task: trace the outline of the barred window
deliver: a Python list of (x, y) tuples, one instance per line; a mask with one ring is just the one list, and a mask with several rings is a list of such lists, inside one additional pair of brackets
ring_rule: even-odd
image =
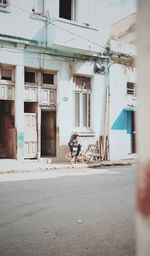
[(82, 76), (74, 76), (73, 78), (73, 82), (77, 85), (75, 86), (78, 87), (80, 89), (85, 89), (90, 90), (91, 88), (91, 78)]
[(75, 126), (78, 127), (80, 126), (80, 93), (76, 92), (75, 95)]
[(136, 96), (136, 92), (135, 83), (129, 82), (127, 82), (127, 95), (129, 95)]
[(84, 93), (83, 94), (83, 126), (86, 127), (90, 127), (90, 102), (91, 98), (90, 94)]
[(87, 127), (85, 128), (91, 127), (91, 78), (80, 76), (75, 76), (73, 77), (73, 81), (75, 84), (75, 127)]

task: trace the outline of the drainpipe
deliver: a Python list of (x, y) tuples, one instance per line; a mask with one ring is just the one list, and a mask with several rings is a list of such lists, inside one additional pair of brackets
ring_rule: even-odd
[(17, 49), (21, 51), (20, 52), (17, 56), (18, 58), (18, 63), (16, 66), (16, 71), (15, 78), (16, 76), (15, 87), (15, 125), (17, 134), (16, 139), (17, 146), (16, 159), (20, 161), (23, 161), (24, 159), (24, 49), (25, 45), (21, 44), (17, 44)]
[[(110, 117), (110, 78), (109, 80), (110, 72), (109, 74), (111, 64), (109, 63), (110, 61), (110, 59), (107, 63), (106, 61), (105, 68), (105, 99), (104, 116), (104, 127), (103, 142), (103, 146), (102, 159), (109, 160), (110, 157), (109, 152), (109, 135), (110, 123), (109, 125), (110, 119), (109, 121)], [(106, 152), (107, 150), (107, 159), (105, 159)], [(106, 144), (107, 142), (107, 146)], [(108, 145), (108, 149), (107, 147)]]
[(137, 32), (138, 54), (138, 91), (137, 126), (137, 134), (138, 158), (137, 191), (136, 220), (137, 242), (137, 256), (150, 256), (150, 116), (149, 112), (150, 108), (150, 74), (149, 70), (150, 56), (150, 35), (149, 31), (150, 19), (150, 0), (139, 0), (139, 6), (137, 26)]

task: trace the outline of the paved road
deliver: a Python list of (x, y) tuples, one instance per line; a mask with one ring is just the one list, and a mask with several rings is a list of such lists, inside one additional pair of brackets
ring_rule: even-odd
[(135, 252), (134, 247), (134, 216), (135, 178), (135, 172), (133, 168), (126, 167), (120, 168), (120, 167), (101, 171), (97, 174), (93, 174), (91, 169), (89, 175), (83, 175), (65, 176), (57, 178), (6, 182), (0, 183), (0, 256), (134, 256)]

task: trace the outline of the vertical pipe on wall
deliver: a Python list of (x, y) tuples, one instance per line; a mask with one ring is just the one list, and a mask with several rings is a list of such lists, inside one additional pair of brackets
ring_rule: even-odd
[(37, 156), (38, 160), (40, 160), (41, 154), (41, 103), (40, 99), (41, 91), (40, 86), (38, 86), (38, 105), (37, 118), (38, 122), (37, 123)]
[(20, 62), (16, 67), (15, 86), (15, 125), (17, 133), (17, 156), (16, 156), (18, 160), (23, 160), (24, 158), (24, 52), (24, 46), (18, 44), (17, 47), (20, 52), (18, 55), (19, 60), (20, 59), (19, 63)]
[(110, 156), (109, 151), (109, 139), (110, 121), (110, 80), (109, 78), (110, 74), (110, 70), (111, 64), (106, 63), (105, 66), (105, 94), (104, 117), (104, 127), (103, 142), (102, 155), (102, 159), (107, 160), (109, 160)]

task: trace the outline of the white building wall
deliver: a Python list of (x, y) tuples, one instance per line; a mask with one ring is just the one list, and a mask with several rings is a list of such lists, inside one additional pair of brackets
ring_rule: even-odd
[(0, 62), (4, 64), (16, 65), (18, 64), (22, 65), (22, 58), (20, 58), (20, 53), (22, 53), (22, 50), (16, 50), (16, 46), (10, 43), (9, 43), (4, 42), (0, 44), (1, 45), (0, 52)]
[[(72, 64), (68, 65), (67, 63), (63, 65), (58, 73), (58, 77), (59, 83), (57, 89), (57, 105), (58, 113), (57, 111), (58, 116), (57, 118), (58, 122), (59, 136), (59, 150), (58, 154), (62, 154), (63, 158), (63, 149), (65, 149), (68, 142), (70, 138), (70, 135), (74, 132), (78, 132), (80, 135), (80, 141), (82, 145), (82, 150), (86, 150), (89, 144), (94, 144), (99, 138), (101, 131), (101, 124), (102, 106), (103, 102), (100, 97), (103, 97), (103, 76), (93, 74), (93, 62), (81, 62), (79, 60), (77, 64)], [(91, 100), (91, 128), (89, 129), (81, 128), (76, 128), (74, 124), (75, 115), (74, 102), (74, 85), (72, 80), (74, 75), (81, 75), (90, 76), (91, 78), (92, 95)]]
[[(3, 48), (0, 50), (1, 54), (1, 63), (6, 64), (12, 65), (16, 66), (21, 65), (24, 71), (24, 67), (29, 67), (35, 69), (49, 70), (56, 72), (56, 76), (57, 82), (56, 81), (57, 93), (57, 104), (56, 108), (57, 114), (57, 154), (58, 158), (64, 160), (64, 155), (67, 149), (67, 144), (69, 140), (72, 133), (78, 131), (81, 135), (81, 142), (83, 146), (83, 149), (86, 149), (90, 143), (93, 144), (98, 140), (103, 131), (103, 116), (104, 90), (103, 86), (104, 82), (104, 75), (93, 74), (93, 62), (79, 61), (69, 61), (59, 57), (54, 57), (37, 53), (30, 53), (34, 49), (28, 47), (27, 51), (22, 48), (17, 48), (9, 45), (9, 51)], [(74, 125), (74, 91), (73, 76), (74, 74), (83, 75), (91, 77), (92, 88), (91, 105), (91, 129), (85, 129), (81, 128), (77, 130)], [(17, 119), (15, 120), (20, 120), (25, 117), (17, 112)], [(18, 72), (16, 74), (16, 81), (19, 81), (17, 76)], [(22, 133), (24, 129), (22, 127), (21, 131)], [(19, 92), (17, 88), (17, 96)], [(22, 103), (24, 100), (22, 97)], [(20, 123), (23, 125), (23, 122)]]
[(131, 105), (135, 106), (136, 104), (136, 98), (131, 95), (127, 97), (127, 82), (131, 82), (135, 83), (136, 82), (136, 78), (135, 67), (133, 70), (130, 68), (126, 66), (118, 64), (113, 64), (110, 68), (110, 79), (109, 84), (110, 82), (110, 130), (109, 134), (110, 146), (110, 159), (113, 160), (126, 159), (132, 157), (131, 152), (131, 134), (128, 133), (127, 128), (127, 115), (126, 117), (127, 111), (124, 110), (129, 110)]
[[(89, 144), (95, 144), (97, 140), (99, 140), (100, 135), (102, 135), (103, 129), (103, 113), (104, 93), (104, 76), (102, 75), (94, 74), (93, 71), (93, 67), (94, 63), (90, 62), (81, 63), (79, 61), (78, 64), (74, 65), (73, 69), (73, 73), (76, 74), (88, 76), (92, 77), (91, 78), (91, 93), (92, 91), (91, 98), (91, 129), (80, 128), (75, 130), (81, 134), (82, 134), (80, 140), (82, 145), (83, 150), (86, 150)], [(74, 116), (74, 108), (73, 110), (73, 118)]]
[[(39, 12), (38, 7), (38, 0), (32, 1), (16, 0), (14, 1), (10, 0), (9, 2), (8, 13), (0, 12), (0, 24), (5, 24), (1, 27), (0, 34), (5, 34), (29, 39), (36, 40), (42, 45), (45, 46), (47, 35), (47, 31), (48, 27), (46, 23), (48, 22), (52, 22), (55, 18), (59, 19), (59, 1), (49, 0), (51, 1), (45, 0), (44, 3), (44, 12), (45, 18), (40, 15), (34, 15)], [(73, 30), (62, 21), (68, 22), (68, 20), (60, 18), (61, 24), (54, 24), (62, 28), (64, 28), (69, 32), (77, 34), (77, 37), (74, 35), (69, 39), (70, 43), (79, 36), (83, 37), (83, 36), (89, 40), (88, 33), (92, 34), (91, 41), (98, 43), (96, 45), (102, 45), (106, 44), (108, 37), (108, 26), (101, 25), (101, 18), (98, 11), (103, 2), (96, 0), (94, 5), (92, 0), (88, 0), (88, 5), (86, 0), (76, 1), (76, 18), (75, 22), (76, 26), (74, 26)], [(59, 32), (63, 32), (60, 36), (66, 38), (66, 34), (64, 30), (58, 29), (58, 33), (54, 36), (59, 37)], [(82, 48), (83, 42), (87, 40), (85, 40), (80, 38), (81, 42), (79, 48)], [(100, 46), (98, 47), (97, 51), (101, 52), (101, 51), (105, 50)], [(51, 33), (48, 39), (53, 41), (53, 36)], [(83, 29), (80, 29), (82, 26), (85, 27), (85, 34)], [(85, 23), (89, 24), (87, 31)], [(95, 45), (87, 42), (90, 46), (90, 47)], [(97, 32), (93, 30), (93, 29), (97, 29)], [(69, 43), (67, 45), (63, 45), (69, 47)], [(61, 45), (61, 39), (59, 43)], [(78, 39), (77, 44), (79, 44)], [(34, 12), (32, 11), (34, 8)], [(46, 19), (47, 15), (47, 21)]]
[[(73, 73), (76, 74), (83, 75), (91, 77), (92, 98), (91, 99), (91, 114), (92, 112), (91, 121), (91, 127), (96, 136), (100, 136), (100, 135), (102, 131), (101, 122), (103, 110), (103, 106), (104, 88), (104, 77), (103, 75), (95, 74), (93, 73), (93, 69), (94, 63), (90, 62), (80, 63), (79, 61), (79, 63), (75, 65), (73, 69)], [(81, 131), (82, 133), (82, 128)]]
[(43, 22), (33, 19), (30, 18), (30, 14), (32, 13), (33, 3), (33, 1), (14, 0), (16, 1), (10, 1), (9, 10), (9, 14), (0, 12), (0, 24), (4, 24), (5, 25), (1, 26), (0, 33), (1, 34), (11, 35), (14, 36), (21, 37), (34, 40), (39, 40), (40, 42), (45, 41), (45, 36), (46, 36), (45, 32), (45, 28)]
[(57, 127), (56, 131), (57, 141), (57, 154), (58, 158), (60, 158), (64, 159), (64, 154), (66, 151), (67, 144), (70, 135), (73, 130), (73, 117), (72, 113), (73, 111), (72, 92), (72, 88), (71, 77), (72, 73), (70, 67), (70, 66), (67, 61), (63, 60), (62, 58), (47, 56), (48, 55), (43, 55), (39, 58), (39, 54), (35, 54), (31, 56), (31, 54), (26, 54), (25, 57), (25, 65), (26, 67), (30, 67), (38, 69), (42, 68), (43, 70), (47, 70), (56, 72), (56, 88), (57, 92), (56, 109), (56, 117)]
[(93, 86), (92, 103), (92, 115), (93, 113), (92, 121), (92, 125), (93, 129), (95, 132), (97, 138), (99, 138), (99, 136), (103, 135), (103, 131), (104, 117), (104, 109), (105, 97), (105, 93), (104, 76), (102, 75), (98, 75), (98, 74), (93, 77)]
[(49, 13), (49, 17), (51, 18), (55, 17), (59, 17), (59, 0), (45, 0), (45, 12), (48, 12)]
[(62, 68), (59, 69), (58, 76), (58, 80), (59, 80), (57, 88), (57, 118), (58, 122), (59, 142), (59, 155), (67, 146), (67, 145), (69, 138), (70, 135), (73, 130), (73, 103), (72, 86), (70, 68), (68, 64), (66, 63), (62, 63)]
[[(47, 15), (47, 20), (41, 16), (32, 14), (33, 7), (36, 13), (39, 11), (37, 1), (10, 0), (9, 10), (9, 14), (1, 12), (0, 19), (0, 23), (5, 25), (1, 27), (0, 34), (3, 34), (25, 38), (38, 41), (39, 46), (46, 46), (46, 40), (48, 48), (56, 49), (65, 55), (78, 54), (96, 55), (103, 52), (108, 36), (108, 26), (101, 24), (101, 18), (98, 11), (105, 5), (103, 0), (95, 0), (93, 5), (93, 0), (88, 0), (76, 1), (76, 22), (63, 19), (59, 19), (59, 0), (45, 0), (45, 15)], [(4, 42), (1, 41), (0, 58), (0, 63), (15, 65), (24, 65), (24, 67), (29, 67), (46, 70), (55, 71), (57, 79), (57, 149), (57, 154), (63, 157), (62, 151), (66, 146), (72, 132), (77, 131), (74, 125), (74, 87), (72, 79), (74, 74), (83, 75), (91, 77), (92, 88), (91, 105), (91, 130), (86, 130), (82, 128), (77, 130), (82, 134), (81, 141), (87, 147), (89, 143), (95, 143), (99, 136), (104, 135), (104, 117), (106, 84), (105, 75), (93, 74), (94, 61), (84, 61), (82, 60), (54, 57), (42, 54), (42, 49), (37, 50), (36, 46), (32, 47), (26, 46), (24, 56), (24, 64), (19, 56), (21, 49), (16, 51), (16, 44), (7, 42), (14, 39), (10, 38)], [(129, 157), (130, 149), (130, 135), (124, 130), (120, 130), (112, 129), (113, 124), (118, 116), (127, 105), (133, 103), (132, 99), (126, 96), (126, 81), (135, 82), (135, 72), (117, 64), (113, 64), (110, 69), (110, 85), (111, 89), (110, 110), (110, 159), (117, 159)], [(45, 22), (55, 22), (52, 25)], [(71, 32), (64, 31), (64, 29), (69, 31)], [(91, 43), (96, 41), (96, 44)]]
[[(56, 107), (57, 117), (57, 127), (56, 131), (57, 139), (57, 157), (64, 159), (64, 154), (67, 148), (67, 143), (72, 132), (78, 131), (81, 135), (81, 142), (85, 150), (90, 143), (94, 144), (103, 133), (104, 107), (104, 91), (104, 77), (105, 76), (93, 73), (94, 61), (86, 61), (74, 59), (55, 57), (49, 56), (39, 52), (43, 50), (35, 47), (25, 46), (25, 49), (16, 49), (16, 43), (9, 43), (7, 38), (6, 41), (1, 41), (0, 56), (0, 63), (12, 65), (16, 66), (21, 65), (23, 71), (24, 67), (29, 67), (34, 69), (55, 71), (57, 81), (56, 85), (57, 89), (57, 103)], [(102, 52), (104, 48), (100, 46), (106, 44), (107, 34), (107, 30), (99, 31), (100, 23), (98, 9), (102, 3), (96, 0), (94, 5), (92, 0), (84, 1), (76, 1), (76, 22), (69, 21), (62, 19), (61, 26), (82, 37), (84, 35), (85, 39), (83, 39), (72, 34), (69, 38), (70, 42), (65, 45), (64, 46), (59, 39), (56, 48), (62, 52), (62, 54), (64, 49), (69, 55), (75, 52), (73, 43), (76, 39), (78, 41), (76, 53), (84, 53), (86, 54)], [(53, 39), (54, 33), (47, 34), (46, 21), (40, 15), (38, 16), (32, 14), (32, 9), (34, 8), (36, 14), (38, 11), (38, 5), (36, 1), (10, 0), (9, 9), (9, 13), (1, 13), (0, 18), (0, 23), (6, 25), (1, 27), (0, 35), (2, 34), (10, 36), (21, 37), (32, 40), (37, 40), (40, 46), (46, 46), (46, 40), (54, 45)], [(76, 129), (74, 125), (74, 91), (73, 74), (91, 77), (91, 86), (92, 90), (91, 99), (91, 129)], [(59, 1), (49, 0), (51, 1), (45, 0), (45, 13), (49, 21), (59, 17)], [(63, 31), (63, 29), (57, 29), (56, 33), (56, 38), (59, 38), (60, 31), (62, 38), (66, 40), (66, 35)], [(97, 46), (85, 40), (89, 33), (91, 33), (89, 40), (93, 41), (97, 40)], [(16, 72), (16, 81), (20, 80), (17, 76), (18, 72)], [(85, 22), (89, 24), (89, 28), (86, 28)], [(19, 112), (17, 112), (17, 120), (19, 120)], [(21, 53), (23, 56), (23, 61), (20, 57)], [(23, 128), (21, 128), (19, 132), (23, 132)], [(10, 40), (15, 40), (14, 38), (10, 38)], [(48, 44), (49, 48), (52, 44)], [(84, 51), (79, 51), (83, 48)], [(71, 50), (68, 51), (69, 46)]]

